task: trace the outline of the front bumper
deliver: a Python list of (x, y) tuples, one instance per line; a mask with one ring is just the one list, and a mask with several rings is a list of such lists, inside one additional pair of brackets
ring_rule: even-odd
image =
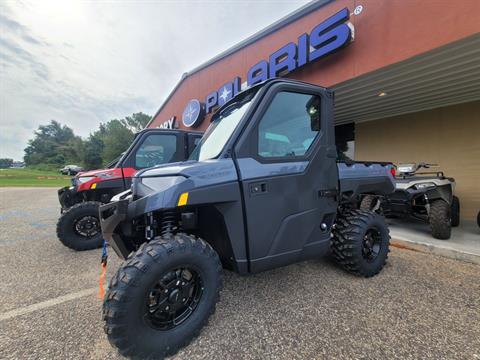
[(65, 187), (61, 188), (57, 191), (58, 195), (59, 202), (61, 206), (62, 210), (65, 210), (76, 204), (76, 200), (77, 192), (75, 188), (71, 186), (69, 187)]
[(115, 232), (120, 223), (127, 220), (129, 200), (126, 199), (113, 202), (100, 206), (99, 211), (100, 221), (103, 237), (114, 250), (119, 257), (125, 259), (127, 258), (130, 252), (125, 243), (117, 232)]
[(151, 199), (147, 196), (134, 200), (130, 191), (126, 191), (115, 196), (112, 202), (100, 206), (99, 210), (100, 222), (104, 239), (108, 242), (120, 258), (126, 259), (130, 253), (136, 249), (137, 245), (134, 239), (137, 234), (136, 224), (135, 220), (149, 212), (152, 207), (147, 205)]

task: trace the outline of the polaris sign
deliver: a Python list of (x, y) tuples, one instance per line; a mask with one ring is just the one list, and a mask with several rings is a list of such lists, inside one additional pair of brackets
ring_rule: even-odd
[[(310, 34), (304, 33), (298, 37), (297, 43), (289, 42), (270, 55), (268, 60), (263, 60), (252, 66), (247, 73), (247, 87), (274, 77), (283, 76), (309, 63), (324, 57), (336, 51), (349, 44), (353, 38), (353, 25), (349, 22), (349, 8), (345, 8), (313, 28)], [(205, 115), (211, 112), (217, 106), (221, 106), (243, 89), (240, 77), (236, 77), (231, 81), (226, 83), (216, 91), (211, 92), (206, 97), (203, 105), (198, 99), (191, 99), (183, 112), (182, 119), (183, 125), (187, 127), (196, 127), (201, 123)]]
[(156, 128), (165, 129), (174, 129), (176, 124), (176, 118), (177, 117), (173, 116), (171, 118), (165, 121)]

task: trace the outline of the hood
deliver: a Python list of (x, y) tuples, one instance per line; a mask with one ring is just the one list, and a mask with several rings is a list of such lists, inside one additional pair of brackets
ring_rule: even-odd
[(191, 161), (174, 163), (144, 170), (137, 173), (134, 177), (142, 179), (145, 178), (175, 176), (182, 176), (194, 182), (195, 186), (202, 186), (223, 182), (233, 181), (237, 179), (237, 173), (233, 161), (230, 159), (211, 159), (213, 160), (201, 161)]
[(190, 161), (152, 168), (138, 172), (133, 179), (132, 190), (134, 199), (140, 199), (147, 204), (145, 206), (146, 211), (151, 211), (163, 208), (171, 208), (176, 206), (178, 198), (182, 193), (194, 191), (195, 189), (202, 188), (235, 181), (238, 179), (236, 169), (232, 159), (215, 159), (204, 161)]
[(199, 162), (192, 160), (188, 161), (163, 164), (150, 168), (138, 171), (135, 175), (135, 177), (148, 177), (165, 176), (178, 175), (183, 170), (199, 164)]
[(112, 169), (100, 169), (82, 172), (80, 172), (74, 177), (96, 177), (109, 178), (113, 178), (122, 177), (122, 172), (121, 168), (114, 168)]

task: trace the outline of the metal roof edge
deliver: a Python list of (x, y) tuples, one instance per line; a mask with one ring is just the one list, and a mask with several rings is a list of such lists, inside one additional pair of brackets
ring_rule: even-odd
[(303, 17), (313, 11), (335, 0), (313, 0), (291, 13), (287, 15), (254, 34), (250, 36), (211, 59), (188, 72), (184, 73), (179, 81), (168, 95), (158, 110), (146, 126), (149, 127), (150, 125), (161, 111), (179, 87), (183, 81), (191, 75), (200, 71), (209, 66), (263, 38), (293, 22)]

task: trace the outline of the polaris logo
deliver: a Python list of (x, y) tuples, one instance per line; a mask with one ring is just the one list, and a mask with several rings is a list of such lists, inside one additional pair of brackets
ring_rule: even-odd
[[(291, 41), (270, 55), (268, 60), (263, 60), (254, 65), (248, 70), (246, 86), (247, 88), (265, 80), (285, 75), (309, 63), (331, 54), (349, 44), (353, 39), (353, 25), (348, 22), (350, 14), (348, 8), (344, 8), (312, 29), (310, 34), (305, 33), (299, 36), (296, 43)], [(185, 127), (196, 127), (202, 122), (204, 115), (210, 113), (216, 107), (224, 104), (242, 90), (241, 78), (237, 76), (233, 80), (222, 85), (219, 89), (208, 94), (203, 103), (195, 99), (190, 100), (183, 113), (182, 120)]]
[(296, 44), (292, 42), (285, 45), (270, 55), (268, 62), (263, 60), (251, 67), (247, 75), (247, 84), (249, 87), (259, 82), (282, 75), (285, 75), (313, 61), (321, 58), (336, 51), (350, 42), (352, 34), (351, 28), (345, 23), (349, 18), (349, 12), (347, 7), (340, 11), (314, 28), (309, 35), (305, 33), (299, 36)]

